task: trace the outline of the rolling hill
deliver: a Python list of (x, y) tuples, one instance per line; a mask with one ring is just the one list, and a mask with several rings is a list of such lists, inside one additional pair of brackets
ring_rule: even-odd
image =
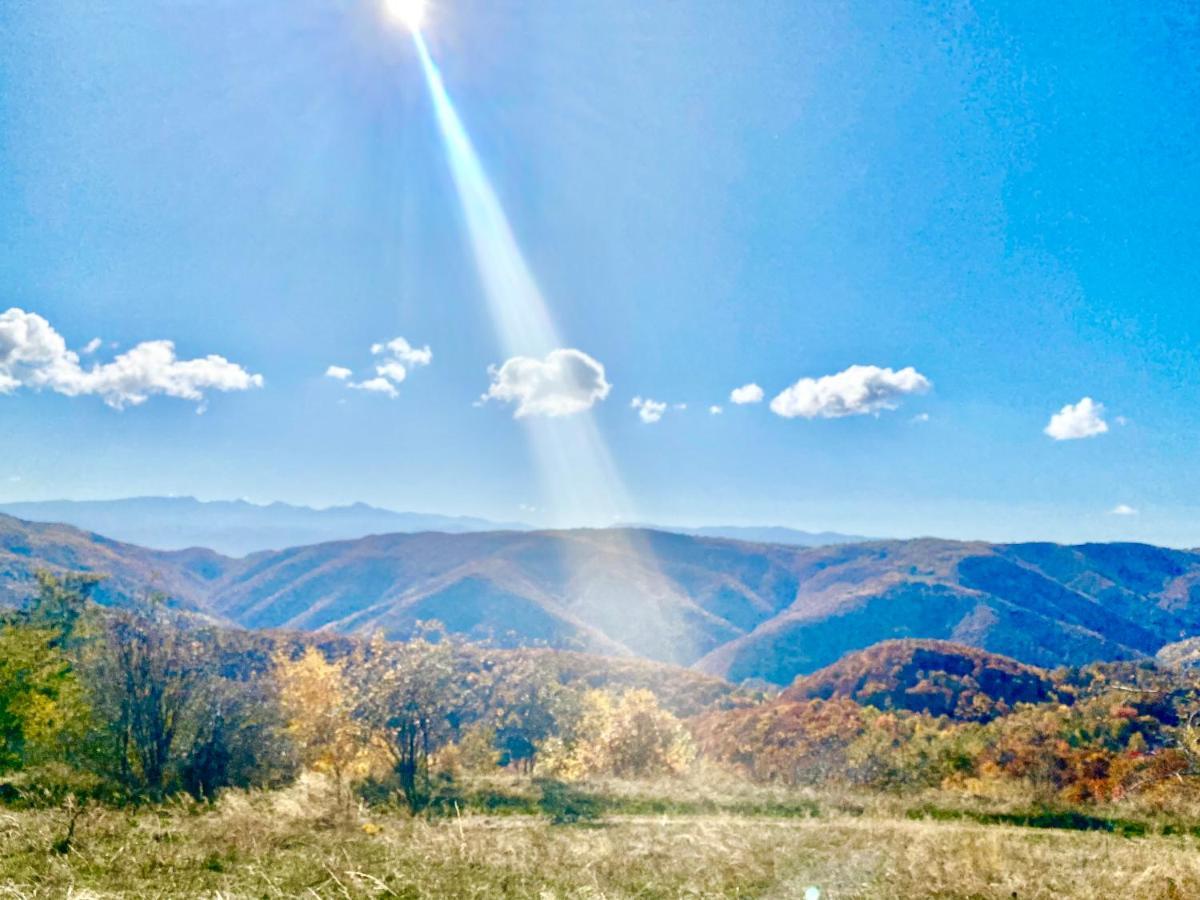
[(938, 540), (885, 541), (807, 548), (631, 529), (513, 532), (387, 534), (257, 553), (240, 560), (201, 550), (164, 552), (123, 544), (65, 526), (36, 525), (0, 516), (0, 598), (16, 598), (39, 566), (110, 572), (109, 600), (153, 587), (216, 618), (248, 627), (283, 627), (405, 637), (421, 619), (439, 619), (456, 631), (505, 646), (534, 645), (634, 656), (686, 665), (733, 681), (756, 678), (783, 685), (873, 644), (896, 638), (952, 640), (1041, 667), (1150, 656), (1165, 645), (1200, 633), (1200, 553), (1129, 544), (992, 544)]
[(1045, 672), (1003, 656), (947, 641), (919, 640), (892, 640), (857, 651), (810, 675), (802, 676), (778, 696), (781, 702), (845, 699), (882, 709), (901, 709), (964, 720), (986, 720), (1013, 709), (1018, 703), (1039, 703), (1059, 699), (1054, 683)]
[(166, 594), (177, 607), (206, 613), (213, 586), (225, 573), (230, 560), (210, 550), (199, 549), (171, 552), (156, 551), (116, 541), (66, 525), (27, 522), (0, 514), (0, 604), (17, 604), (33, 590), (36, 570), (43, 569), (56, 573), (81, 572), (105, 575), (96, 596), (102, 602), (116, 603), (154, 591)]

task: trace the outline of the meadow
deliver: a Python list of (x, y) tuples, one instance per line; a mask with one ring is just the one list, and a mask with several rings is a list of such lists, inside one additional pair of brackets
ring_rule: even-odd
[[(692, 783), (608, 784), (581, 787), (614, 811), (566, 822), (513, 805), (510, 812), (484, 813), (472, 804), (454, 814), (432, 817), (362, 807), (332, 815), (328, 783), (311, 776), (282, 791), (228, 791), (213, 805), (184, 799), (137, 808), (11, 810), (0, 813), (0, 897), (262, 897), (376, 898), (475, 897), (551, 898), (802, 897), (813, 887), (825, 898), (971, 897), (976, 898), (1168, 898), (1200, 895), (1200, 842), (1194, 834), (1170, 834), (1163, 820), (1146, 820), (1141, 834), (981, 822), (985, 806), (960, 807), (955, 815), (928, 816), (945, 797), (889, 798), (733, 787), (716, 790)], [(509, 779), (506, 796), (512, 801), (536, 793), (528, 781)], [(656, 804), (668, 812), (629, 812)]]
[(160, 603), (111, 610), (86, 601), (91, 581), (63, 583), (47, 574), (29, 604), (0, 620), (0, 897), (496, 897), (543, 898), (706, 897), (1200, 897), (1200, 699), (1192, 670), (1142, 661), (1044, 673), (980, 651), (934, 642), (897, 642), (868, 649), (778, 692), (732, 685), (674, 668), (543, 650), (511, 651), (465, 643), (434, 629), (404, 644), (219, 629), (180, 616)]

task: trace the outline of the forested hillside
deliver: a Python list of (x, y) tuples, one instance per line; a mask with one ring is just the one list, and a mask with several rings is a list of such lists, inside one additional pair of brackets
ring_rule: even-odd
[(901, 638), (951, 640), (1043, 667), (1152, 656), (1166, 645), (1200, 633), (1200, 554), (1136, 544), (984, 544), (924, 539), (803, 548), (631, 529), (513, 532), (391, 534), (261, 553), (237, 561), (206, 550), (160, 552), (120, 543), (64, 526), (38, 525), (0, 516), (0, 595), (12, 601), (28, 588), (36, 568), (106, 574), (98, 599), (113, 603), (159, 590), (175, 604), (230, 624), (407, 637), (420, 621), (437, 619), (455, 634), (501, 646), (540, 646), (646, 658), (688, 666), (734, 681), (758, 678), (781, 685), (880, 641)]

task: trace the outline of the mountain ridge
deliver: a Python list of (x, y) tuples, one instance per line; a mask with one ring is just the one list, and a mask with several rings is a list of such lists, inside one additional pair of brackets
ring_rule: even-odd
[[(397, 511), (360, 502), (322, 507), (315, 507), (276, 501), (259, 505), (246, 500), (202, 500), (189, 496), (146, 496), (100, 500), (55, 500), (0, 503), (0, 512), (28, 521), (67, 524), (128, 543), (159, 550), (210, 549), (238, 559), (259, 552), (393, 533), (515, 531), (544, 530), (520, 521), (495, 521), (480, 517)], [(628, 526), (692, 535), (807, 546), (858, 542), (867, 538), (833, 532), (811, 532), (779, 526), (704, 526), (691, 528), (651, 525)]]
[(522, 522), (498, 522), (476, 517), (393, 511), (361, 502), (319, 508), (276, 501), (259, 505), (245, 500), (199, 500), (194, 497), (143, 496), (89, 501), (59, 500), (0, 503), (0, 513), (31, 521), (68, 524), (126, 542), (157, 550), (211, 549), (236, 559), (265, 550), (283, 550), (291, 547), (393, 532), (441, 531), (449, 533), (498, 530), (528, 530), (532, 527)]
[(1200, 554), (1139, 544), (993, 544), (932, 539), (869, 542), (808, 548), (636, 529), (390, 534), (259, 552), (238, 560), (205, 550), (155, 551), (63, 526), (39, 525), (0, 515), (0, 597), (12, 603), (39, 567), (111, 572), (106, 598), (120, 603), (121, 594), (156, 589), (217, 619), (252, 628), (286, 628), (407, 637), (421, 620), (438, 619), (457, 632), (504, 646), (535, 645), (640, 657), (682, 665), (734, 681), (759, 679), (783, 685), (880, 641), (906, 638), (954, 641), (1041, 667), (1153, 656), (1163, 646), (1200, 634)]

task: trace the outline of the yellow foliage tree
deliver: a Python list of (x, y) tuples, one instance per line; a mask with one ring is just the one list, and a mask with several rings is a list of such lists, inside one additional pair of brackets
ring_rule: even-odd
[(318, 649), (308, 647), (301, 656), (294, 658), (281, 651), (274, 659), (274, 671), (279, 691), (279, 700), (286, 724), (286, 731), (296, 747), (300, 763), (306, 768), (329, 775), (334, 780), (340, 800), (344, 797), (347, 782), (368, 775), (373, 765), (367, 736), (353, 716), (356, 703), (348, 682), (344, 663), (328, 661)]
[(646, 689), (632, 689), (618, 696), (603, 690), (588, 691), (582, 698), (582, 710), (571, 739), (561, 744), (554, 742), (547, 747), (548, 754), (547, 767), (555, 774), (568, 778), (580, 778), (592, 775), (610, 775), (626, 778), (638, 778), (667, 774), (679, 774), (689, 766), (695, 755), (690, 736), (680, 721), (670, 712), (661, 708), (654, 694)]

